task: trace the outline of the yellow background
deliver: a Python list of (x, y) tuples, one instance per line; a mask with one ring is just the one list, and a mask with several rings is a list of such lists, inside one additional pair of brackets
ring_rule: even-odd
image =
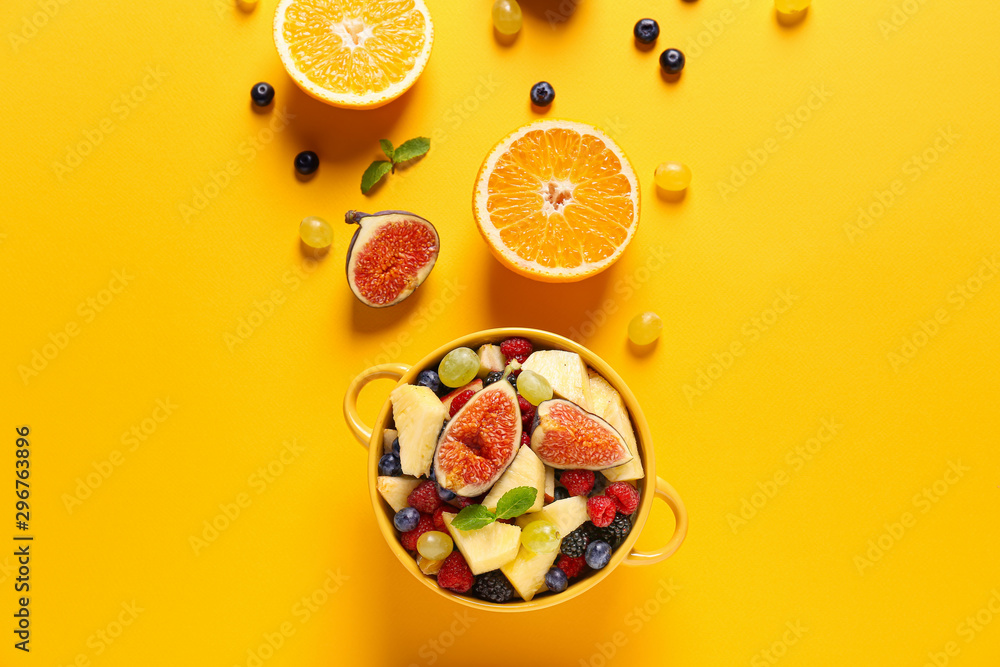
[[(407, 96), (377, 111), (328, 109), (293, 87), (270, 42), (272, 0), (245, 14), (223, 0), (166, 3), (11, 0), (0, 9), (3, 206), (0, 269), (4, 284), (1, 479), (13, 477), (14, 426), (32, 429), (32, 652), (13, 650), (11, 546), (0, 549), (3, 665), (245, 665), (274, 632), (293, 631), (263, 664), (492, 665), (528, 664), (815, 665), (924, 665), (930, 652), (954, 665), (994, 665), (1000, 654), (1000, 621), (987, 605), (1000, 585), (1000, 454), (997, 450), (1000, 283), (981, 262), (1000, 257), (998, 166), (998, 14), (995, 4), (886, 0), (865, 3), (818, 0), (803, 23), (782, 27), (766, 0), (572, 1), (524, 0), (525, 25), (515, 44), (500, 46), (491, 31), (488, 2), (428, 1), (437, 27), (434, 51), (424, 76)], [(460, 333), (502, 325), (534, 326), (577, 337), (619, 370), (645, 408), (656, 443), (657, 472), (676, 486), (691, 512), (690, 537), (676, 556), (658, 566), (617, 570), (594, 592), (535, 615), (463, 614), (404, 573), (375, 528), (364, 479), (365, 455), (342, 422), (341, 401), (348, 380), (379, 356), (406, 363)], [(618, 264), (598, 278), (570, 286), (539, 285), (514, 276), (493, 261), (471, 222), (470, 194), (480, 160), (500, 137), (531, 118), (528, 87), (544, 78), (558, 95), (549, 115), (601, 124), (619, 141), (640, 173), (644, 213), (634, 242)], [(426, 284), (406, 303), (380, 312), (358, 305), (345, 284), (342, 261), (352, 230), (337, 221), (348, 210), (410, 209), (434, 221), (443, 237), (440, 261)], [(399, 143), (417, 134), (435, 137), (430, 154), (364, 198), (357, 186), (382, 137)], [(296, 224), (304, 215), (321, 215), (337, 225), (334, 251), (313, 266), (300, 253)], [(695, 182), (682, 202), (663, 201), (652, 186), (652, 169), (668, 158), (690, 164)], [(624, 333), (630, 317), (649, 308), (663, 316), (664, 332), (653, 352), (630, 350)], [(239, 498), (250, 501), (215, 539), (196, 549), (190, 539)], [(686, 50), (689, 62), (678, 83), (661, 80), (656, 54), (670, 45)], [(645, 14), (658, 18), (663, 32), (654, 51), (636, 49), (631, 26)], [(302, 149), (316, 149), (323, 164), (310, 182), (296, 180), (291, 159)], [(638, 545), (661, 544), (673, 523), (658, 503)], [(247, 93), (258, 79), (277, 88), (274, 111), (254, 114)], [(824, 418), (841, 425), (799, 468), (796, 451), (819, 433)], [(302, 449), (269, 482), (259, 475), (291, 439)], [(364, 393), (362, 411), (371, 420), (390, 386), (383, 380)], [(93, 472), (112, 470), (79, 504), (65, 502)], [(13, 534), (13, 493), (2, 496), (3, 534)], [(768, 313), (780, 289), (795, 297), (786, 313)], [(920, 345), (906, 362), (892, 361), (907, 337)], [(876, 214), (860, 235), (853, 229), (860, 206)], [(67, 172), (68, 152), (97, 143)], [(888, 547), (869, 567), (870, 540)], [(657, 251), (670, 256), (657, 271), (648, 268)], [(327, 599), (306, 615), (301, 598)], [(743, 352), (730, 363), (724, 352), (736, 341)], [(185, 216), (201, 192), (204, 209)]]

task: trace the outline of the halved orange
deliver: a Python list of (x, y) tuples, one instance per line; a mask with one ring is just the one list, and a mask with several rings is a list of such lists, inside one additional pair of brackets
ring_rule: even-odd
[(517, 273), (543, 282), (572, 282), (595, 275), (617, 261), (634, 235), (639, 219), (639, 190), (635, 173), (621, 149), (604, 132), (586, 124), (563, 120), (540, 120), (522, 127), (503, 139), (486, 158), (479, 172), (474, 191), (474, 216), (480, 232), (499, 261)]
[(281, 0), (276, 10), (273, 29), (275, 44), (283, 64), (294, 81), (310, 95), (335, 106), (350, 108), (374, 108), (390, 102), (408, 90), (422, 73), (429, 57), (433, 40), (433, 25), (424, 0)]

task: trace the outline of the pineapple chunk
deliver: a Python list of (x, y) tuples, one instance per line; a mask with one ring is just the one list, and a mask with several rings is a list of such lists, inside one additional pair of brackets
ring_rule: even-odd
[(519, 552), (521, 527), (498, 522), (491, 523), (480, 529), (465, 531), (453, 527), (452, 523), (456, 515), (444, 512), (442, 518), (457, 547), (465, 558), (473, 574), (477, 575), (497, 569), (514, 559)]
[(552, 522), (557, 528), (561, 537), (564, 537), (588, 520), (587, 503), (587, 498), (580, 496), (573, 496), (546, 505), (541, 511), (524, 514), (516, 519), (515, 523), (522, 528), (530, 522), (543, 519)]
[(446, 411), (441, 401), (429, 387), (414, 385), (401, 385), (393, 390), (390, 395), (392, 403), (394, 420), (400, 444), (401, 467), (404, 474), (416, 476), (428, 476), (439, 434), (446, 416)]
[(617, 430), (624, 440), (632, 456), (632, 460), (619, 466), (601, 471), (609, 481), (621, 481), (642, 479), (644, 475), (643, 466), (639, 455), (637, 443), (628, 412), (620, 395), (602, 376), (592, 369), (588, 369), (591, 396), (593, 412), (601, 417)]
[(478, 350), (478, 355), (480, 359), (480, 368), (477, 376), (484, 379), (490, 372), (499, 371), (503, 371), (506, 365), (505, 358), (498, 345), (483, 345)]
[(545, 587), (545, 575), (553, 565), (558, 555), (558, 551), (546, 554), (537, 554), (522, 546), (515, 559), (500, 568), (522, 599), (529, 602), (537, 593)]
[(392, 429), (386, 429), (383, 433), (383, 454), (387, 454), (392, 452), (392, 444), (398, 435), (396, 430)]
[(556, 396), (575, 403), (587, 411), (591, 411), (590, 383), (587, 373), (587, 368), (581, 357), (576, 353), (560, 350), (540, 350), (532, 353), (520, 368), (530, 370), (546, 378)]
[(527, 511), (537, 511), (543, 508), (546, 478), (545, 467), (531, 448), (522, 446), (508, 468), (494, 485), (482, 504), (491, 510), (495, 510), (500, 498), (508, 491), (514, 488), (524, 486), (533, 487), (537, 491), (534, 503)]
[(377, 489), (382, 497), (392, 508), (396, 512), (408, 506), (408, 496), (421, 481), (411, 477), (400, 476), (396, 477), (392, 476), (379, 476), (377, 479)]

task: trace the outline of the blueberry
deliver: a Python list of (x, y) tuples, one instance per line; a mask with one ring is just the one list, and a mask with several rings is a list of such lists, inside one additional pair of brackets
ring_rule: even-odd
[(530, 96), (532, 104), (539, 107), (548, 107), (554, 101), (555, 95), (554, 88), (547, 82), (542, 81), (535, 84), (531, 89)]
[(668, 74), (678, 74), (683, 70), (685, 63), (685, 58), (682, 52), (676, 49), (667, 49), (661, 53), (659, 60), (661, 68)]
[(565, 499), (569, 497), (569, 491), (563, 487), (556, 487), (554, 491), (554, 500), (560, 500)]
[(420, 373), (417, 379), (416, 384), (420, 386), (425, 386), (431, 389), (433, 392), (438, 393), (441, 388), (441, 383), (437, 372), (433, 370), (425, 370)]
[(380, 458), (378, 467), (379, 475), (386, 476), (398, 476), (402, 475), (401, 463), (399, 455), (394, 453), (388, 453), (390, 454), (385, 454)]
[(312, 151), (302, 151), (295, 157), (294, 166), (297, 172), (303, 175), (309, 175), (315, 172), (319, 166), (319, 159), (316, 153)]
[(265, 82), (259, 82), (253, 86), (251, 93), (251, 97), (254, 104), (260, 107), (264, 107), (271, 103), (274, 97), (275, 92), (272, 86)]
[(444, 501), (449, 501), (453, 500), (457, 496), (454, 492), (441, 486), (436, 484), (437, 488), (437, 493), (439, 498)]
[(503, 375), (501, 371), (491, 371), (486, 377), (483, 381), (484, 387), (488, 386), (502, 379), (502, 375)]
[(658, 38), (660, 30), (657, 22), (653, 19), (645, 18), (640, 20), (635, 24), (634, 31), (634, 35), (636, 40), (643, 44), (651, 44)]
[(391, 445), (391, 449), (393, 454), (399, 456), (400, 452), (400, 448), (399, 441), (398, 437), (393, 440)]
[(568, 582), (566, 574), (559, 567), (551, 567), (545, 576), (545, 583), (549, 590), (555, 593), (559, 593), (566, 589)]
[(396, 512), (393, 521), (395, 528), (401, 532), (407, 532), (416, 528), (420, 519), (420, 515), (419, 511), (411, 507), (407, 507)]
[(611, 559), (612, 549), (608, 543), (602, 540), (598, 540), (588, 544), (585, 554), (585, 560), (588, 566), (596, 570), (601, 569), (607, 565)]

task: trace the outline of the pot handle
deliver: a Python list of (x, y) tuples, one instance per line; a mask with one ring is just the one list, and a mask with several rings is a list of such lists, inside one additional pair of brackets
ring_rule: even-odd
[(362, 389), (371, 381), (385, 378), (398, 380), (411, 368), (405, 364), (389, 363), (370, 367), (357, 375), (348, 387), (344, 399), (344, 415), (348, 426), (359, 441), (367, 448), (373, 435), (373, 429), (363, 422), (357, 411), (357, 400)]
[(671, 485), (658, 476), (656, 480), (655, 496), (665, 502), (670, 508), (674, 514), (676, 523), (673, 535), (667, 543), (661, 548), (651, 552), (639, 551), (633, 548), (623, 561), (625, 565), (634, 566), (647, 565), (662, 561), (677, 551), (686, 537), (688, 526), (688, 515), (684, 504), (676, 491)]

